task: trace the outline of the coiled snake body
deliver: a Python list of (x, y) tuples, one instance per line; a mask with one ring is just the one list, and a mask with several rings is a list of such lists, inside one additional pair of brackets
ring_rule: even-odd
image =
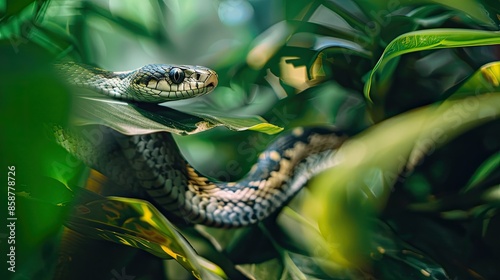
[[(58, 143), (89, 166), (99, 171), (124, 188), (144, 191), (161, 210), (180, 217), (192, 223), (221, 227), (237, 227), (252, 224), (264, 219), (280, 208), (302, 188), (312, 176), (336, 164), (336, 157), (332, 156), (347, 136), (331, 128), (297, 128), (280, 137), (261, 154), (258, 161), (247, 175), (237, 182), (213, 182), (200, 174), (187, 163), (181, 154), (171, 134), (165, 132), (131, 136), (123, 135), (108, 128), (103, 128), (110, 136), (98, 146), (72, 131), (56, 129), (55, 135)], [(213, 70), (198, 66), (151, 65), (133, 71), (116, 73), (74, 63), (67, 63), (56, 66), (69, 82), (75, 85), (90, 88), (113, 97), (142, 102), (160, 102), (198, 96), (208, 93), (214, 89), (217, 84), (217, 75)]]

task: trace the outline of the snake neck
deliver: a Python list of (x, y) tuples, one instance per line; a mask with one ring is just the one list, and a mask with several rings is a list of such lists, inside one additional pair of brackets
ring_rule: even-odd
[(312, 176), (336, 164), (337, 159), (333, 156), (346, 137), (329, 129), (305, 129), (299, 128), (275, 142), (259, 156), (259, 160), (245, 177), (236, 182), (215, 182), (201, 175), (184, 160), (170, 134), (161, 133), (128, 137), (119, 134), (118, 141), (138, 180), (140, 185), (160, 208), (167, 212), (183, 218), (186, 222), (218, 227), (240, 227), (256, 223), (266, 218), (280, 208), (302, 188)]
[(69, 84), (93, 90), (108, 96), (121, 99), (131, 99), (129, 87), (132, 75), (135, 71), (114, 72), (105, 70), (91, 66), (69, 62), (64, 62), (66, 63), (55, 64), (55, 68), (59, 71), (61, 75)]

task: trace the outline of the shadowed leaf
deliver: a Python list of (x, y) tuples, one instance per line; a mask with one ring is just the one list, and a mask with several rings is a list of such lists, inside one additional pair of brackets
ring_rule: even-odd
[(143, 134), (164, 131), (182, 135), (198, 133), (219, 126), (224, 126), (232, 130), (240, 131), (245, 130), (253, 130), (270, 134), (275, 134), (283, 129), (266, 122), (262, 118), (257, 116), (249, 117), (233, 117), (220, 113), (208, 113), (191, 111), (189, 112), (184, 112), (164, 106), (149, 104), (135, 104), (98, 97), (81, 97), (76, 103), (74, 122), (77, 125), (101, 124), (112, 128), (124, 134), (131, 135)]
[[(377, 63), (371, 71), (369, 78), (365, 85), (364, 94), (367, 99), (372, 100), (375, 94), (376, 100), (380, 100), (387, 89), (387, 83), (390, 79), (396, 66), (397, 60), (393, 60), (400, 56), (408, 53), (420, 51), (447, 48), (478, 46), (500, 44), (500, 33), (492, 31), (457, 29), (430, 29), (411, 32), (402, 35), (393, 40), (385, 49)], [(377, 89), (372, 95), (372, 86), (377, 85)]]

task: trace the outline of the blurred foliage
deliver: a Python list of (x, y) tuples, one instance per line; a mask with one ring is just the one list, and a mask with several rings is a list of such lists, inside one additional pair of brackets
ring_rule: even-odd
[[(162, 262), (167, 269), (150, 269), (153, 256), (132, 250), (138, 257), (124, 257), (121, 264), (107, 260), (117, 258), (104, 246), (89, 247), (77, 261), (83, 264), (74, 275), (119, 279), (127, 273), (141, 279), (191, 279), (202, 274), (204, 278), (307, 279), (491, 279), (498, 276), (500, 219), (498, 214), (500, 174), (499, 101), (498, 90), (500, 82), (498, 34), (500, 4), (494, 0), (438, 1), (319, 0), (315, 1), (275, 0), (224, 0), (106, 1), (25, 0), (0, 2), (0, 72), (1, 156), (2, 166), (16, 165), (18, 194), (18, 277), (46, 279), (55, 274), (61, 227), (67, 217), (80, 218), (74, 227), (86, 234), (107, 233), (100, 238), (142, 249), (165, 258), (170, 251), (182, 255), (184, 268), (169, 260)], [(190, 111), (205, 121), (207, 113), (223, 124), (249, 128), (262, 120), (238, 121), (239, 116), (262, 115), (269, 123), (286, 129), (303, 125), (334, 124), (354, 136), (337, 152), (338, 166), (320, 175), (277, 215), (254, 227), (226, 230), (169, 223), (143, 200), (95, 197), (92, 219), (82, 218), (71, 202), (85, 206), (87, 194), (73, 187), (85, 185), (86, 172), (82, 164), (51, 142), (44, 128), (47, 123), (67, 124), (72, 109), (82, 105), (51, 70), (50, 63), (63, 58), (98, 65), (109, 70), (125, 70), (151, 63), (199, 64), (215, 69), (219, 75), (219, 86), (212, 94), (193, 100), (174, 103), (172, 109), (144, 108), (135, 119), (138, 125), (171, 117), (185, 132), (195, 129)], [(254, 131), (236, 132), (219, 127), (199, 134), (175, 137), (189, 163), (206, 175), (223, 181), (242, 177), (273, 137)], [(112, 108), (96, 102), (89, 115), (123, 128), (118, 112), (135, 108), (129, 106)], [(111, 205), (118, 204), (128, 211), (117, 211), (128, 223), (107, 220)], [(105, 110), (119, 117), (107, 120)], [(146, 236), (137, 226), (156, 234)], [(152, 248), (166, 248), (163, 256)]]

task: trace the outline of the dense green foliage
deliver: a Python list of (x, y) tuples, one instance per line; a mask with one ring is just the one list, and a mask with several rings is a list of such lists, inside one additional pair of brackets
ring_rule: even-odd
[[(492, 279), (499, 275), (500, 249), (500, 133), (500, 94), (499, 3), (491, 0), (298, 1), (288, 0), (54, 1), (0, 1), (0, 81), (1, 167), (17, 166), (17, 272), (9, 277), (50, 279), (58, 269), (58, 250), (63, 224), (97, 241), (73, 257), (78, 266), (72, 277), (97, 274), (103, 279), (124, 279), (125, 275), (139, 279), (237, 279), (245, 277), (259, 279)], [(235, 180), (243, 176), (282, 126), (286, 130), (297, 126), (332, 124), (353, 135), (338, 152), (339, 165), (319, 176), (278, 214), (259, 225), (240, 229), (215, 229), (168, 221), (146, 201), (116, 197), (103, 197), (82, 189), (89, 171), (50, 139), (46, 128), (52, 124), (81, 126), (104, 124), (120, 130), (132, 125), (144, 132), (171, 131), (189, 162), (207, 176), (221, 180)], [(51, 63), (59, 59), (69, 59), (113, 70), (133, 69), (148, 63), (202, 64), (219, 72), (219, 87), (208, 96), (164, 106), (112, 105), (80, 98), (52, 72)], [(82, 216), (73, 202), (92, 208), (92, 217)], [(134, 118), (121, 117), (126, 112)]]

